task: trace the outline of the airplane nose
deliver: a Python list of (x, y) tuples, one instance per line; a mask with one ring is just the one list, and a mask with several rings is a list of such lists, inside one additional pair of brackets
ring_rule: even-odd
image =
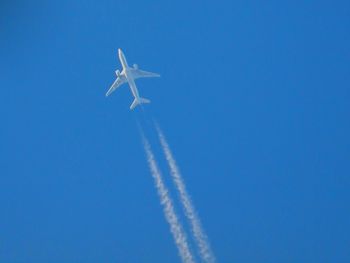
[(119, 47), (118, 51), (119, 56), (122, 52), (120, 48)]

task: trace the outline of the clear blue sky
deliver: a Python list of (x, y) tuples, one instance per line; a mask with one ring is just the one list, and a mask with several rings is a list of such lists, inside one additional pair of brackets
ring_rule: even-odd
[(174, 152), (219, 263), (332, 262), (350, 262), (350, 120), (350, 1), (256, 1), (252, 0), (184, 1), (68, 1), (9, 1), (0, 2), (0, 112), (1, 116), (0, 145), (0, 262), (13, 263), (118, 262), (122, 263), (159, 262), (177, 263), (179, 259), (161, 209), (145, 159), (137, 128), (138, 112), (130, 112), (129, 107), (133, 99), (127, 85), (106, 99), (104, 95), (115, 78), (114, 70), (120, 67), (116, 49), (122, 48), (130, 64), (137, 63), (140, 68), (161, 73), (162, 78), (141, 80), (137, 82), (141, 94), (153, 102), (145, 109), (159, 121)]

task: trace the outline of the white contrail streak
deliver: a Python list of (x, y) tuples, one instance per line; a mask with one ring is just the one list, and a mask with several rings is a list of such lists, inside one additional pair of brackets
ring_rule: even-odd
[(189, 221), (194, 238), (195, 238), (199, 253), (203, 261), (207, 263), (213, 263), (216, 261), (214, 255), (212, 251), (207, 237), (202, 227), (199, 219), (192, 203), (189, 195), (187, 192), (186, 187), (178, 167), (163, 133), (158, 125), (156, 123), (156, 127), (161, 144), (167, 161), (171, 172), (172, 178), (179, 194), (181, 202), (183, 206), (186, 216)]
[(179, 252), (182, 262), (187, 263), (194, 263), (193, 255), (190, 250), (187, 242), (187, 238), (182, 226), (179, 221), (174, 209), (172, 200), (168, 194), (168, 190), (165, 185), (163, 181), (162, 176), (157, 164), (149, 143), (147, 139), (143, 135), (143, 142), (145, 151), (147, 156), (147, 160), (151, 171), (152, 176), (154, 179), (158, 194), (160, 198), (163, 208), (165, 217), (170, 226), (170, 229)]

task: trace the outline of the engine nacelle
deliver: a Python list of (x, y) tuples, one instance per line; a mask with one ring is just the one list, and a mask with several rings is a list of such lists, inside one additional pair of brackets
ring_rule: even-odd
[(134, 69), (138, 69), (138, 65), (137, 64), (133, 64)]
[(120, 78), (120, 72), (121, 71), (117, 70), (115, 72), (118, 78), (119, 76)]

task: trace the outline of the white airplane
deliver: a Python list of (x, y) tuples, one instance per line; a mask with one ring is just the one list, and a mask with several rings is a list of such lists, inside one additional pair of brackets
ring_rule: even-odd
[(106, 96), (108, 96), (115, 90), (123, 84), (127, 82), (128, 82), (132, 93), (135, 98), (133, 102), (130, 107), (131, 110), (135, 108), (137, 105), (145, 103), (150, 103), (150, 100), (144, 98), (140, 98), (138, 90), (134, 81), (134, 80), (138, 78), (151, 77), (159, 77), (160, 75), (159, 74), (145, 71), (139, 70), (137, 65), (135, 64), (134, 63), (133, 67), (129, 67), (126, 60), (124, 55), (121, 49), (118, 49), (118, 53), (120, 61), (122, 65), (122, 73), (118, 70), (116, 70), (117, 79), (114, 82), (106, 94)]

